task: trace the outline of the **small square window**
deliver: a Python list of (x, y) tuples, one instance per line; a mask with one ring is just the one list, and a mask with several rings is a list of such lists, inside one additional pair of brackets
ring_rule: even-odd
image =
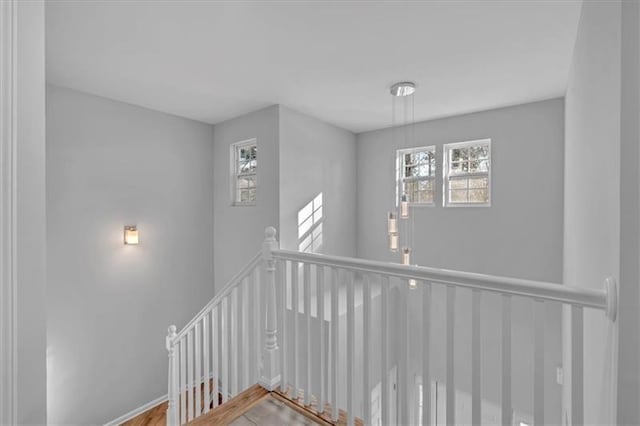
[(232, 177), (233, 181), (232, 196), (232, 201), (234, 205), (255, 205), (257, 194), (257, 144), (255, 139), (236, 143), (231, 146)]
[(398, 203), (403, 196), (406, 196), (409, 203), (415, 205), (434, 205), (435, 175), (436, 170), (435, 151), (435, 146), (429, 146), (398, 150), (396, 159), (397, 199)]
[(490, 172), (491, 158), (491, 139), (448, 144), (444, 145), (444, 206), (490, 206), (490, 187), (491, 176)]

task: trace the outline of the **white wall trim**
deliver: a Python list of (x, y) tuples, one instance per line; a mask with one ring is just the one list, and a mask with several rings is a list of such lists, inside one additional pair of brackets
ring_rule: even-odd
[(167, 401), (168, 399), (168, 395), (164, 395), (153, 400), (107, 423), (103, 426), (116, 426), (120, 425), (125, 422), (130, 420), (148, 410), (154, 407)]
[(17, 424), (17, 276), (17, 262), (16, 240), (17, 230), (16, 197), (17, 101), (17, 0), (0, 1), (0, 377), (0, 424)]

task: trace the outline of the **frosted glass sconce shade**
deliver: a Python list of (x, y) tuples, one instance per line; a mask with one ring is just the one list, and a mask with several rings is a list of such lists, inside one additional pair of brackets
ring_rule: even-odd
[(398, 232), (398, 227), (396, 214), (392, 212), (388, 212), (388, 233), (391, 234), (397, 234)]
[(405, 265), (410, 265), (410, 252), (411, 252), (410, 248), (406, 247), (405, 246), (402, 250), (402, 264)]
[(417, 281), (414, 279), (410, 279), (409, 282), (409, 288), (412, 289), (416, 289), (417, 287)]
[(136, 226), (125, 226), (124, 229), (124, 244), (127, 245), (135, 245), (139, 244), (139, 233)]
[(398, 251), (399, 239), (399, 235), (396, 233), (392, 234), (389, 234), (389, 245), (390, 249), (393, 253)]
[(401, 198), (400, 209), (400, 218), (405, 219), (409, 218), (409, 204), (407, 200), (407, 197), (404, 193)]

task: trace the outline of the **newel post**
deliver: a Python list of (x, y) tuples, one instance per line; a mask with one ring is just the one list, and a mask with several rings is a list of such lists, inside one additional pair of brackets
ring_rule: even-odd
[(167, 426), (179, 426), (177, 405), (178, 393), (178, 360), (176, 354), (174, 342), (176, 335), (176, 325), (171, 325), (168, 329), (168, 334), (166, 338), (166, 348), (168, 352), (168, 358), (169, 362), (168, 371), (168, 406), (166, 416)]
[(262, 285), (265, 286), (266, 294), (265, 344), (263, 349), (260, 381), (260, 385), (267, 390), (272, 391), (276, 389), (280, 381), (280, 375), (278, 371), (278, 361), (277, 357), (278, 351), (277, 331), (276, 308), (276, 284), (275, 275), (276, 269), (275, 262), (272, 251), (278, 249), (279, 245), (276, 239), (276, 229), (273, 227), (267, 227), (265, 231), (265, 239), (263, 243), (262, 255), (265, 266), (265, 273)]

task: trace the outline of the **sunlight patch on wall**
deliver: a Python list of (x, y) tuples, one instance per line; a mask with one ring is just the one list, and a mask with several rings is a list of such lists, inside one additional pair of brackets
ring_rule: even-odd
[(302, 208), (298, 213), (298, 250), (304, 252), (320, 252), (323, 241), (323, 195), (321, 191), (316, 197)]

